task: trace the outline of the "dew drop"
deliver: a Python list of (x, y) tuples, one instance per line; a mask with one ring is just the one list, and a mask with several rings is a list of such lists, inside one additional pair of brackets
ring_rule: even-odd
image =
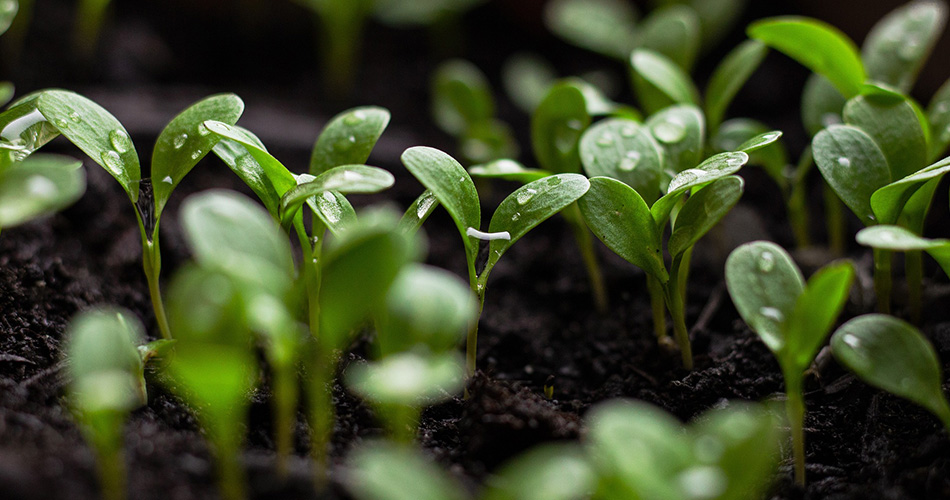
[(109, 136), (111, 144), (115, 151), (121, 154), (128, 152), (131, 148), (131, 141), (127, 133), (123, 130), (119, 129), (115, 129), (110, 132)]
[(566, 126), (570, 129), (577, 131), (575, 130), (580, 130), (583, 126), (581, 121), (579, 120), (573, 119), (568, 121), (567, 120)]
[(517, 212), (513, 214), (511, 218), (512, 221), (516, 221), (520, 219), (521, 215), (520, 212)]
[(532, 188), (527, 188), (522, 191), (518, 192), (516, 196), (516, 200), (519, 205), (523, 205), (529, 202), (534, 196), (538, 192)]
[(546, 178), (545, 177), (545, 182), (548, 187), (553, 187), (559, 185), (561, 182), (561, 178), (555, 175), (554, 176), (550, 176)]
[(842, 167), (850, 167), (851, 165), (851, 160), (846, 157), (839, 157), (837, 161), (838, 165)]
[(57, 127), (61, 129), (68, 128), (69, 124), (66, 119), (61, 118), (57, 118), (54, 122)]
[(436, 201), (436, 197), (431, 192), (427, 192), (427, 196), (420, 200), (417, 206), (416, 214), (418, 219), (423, 219), (430, 210), (433, 205)]
[(637, 132), (637, 128), (633, 126), (627, 126), (621, 127), (620, 136), (627, 138), (631, 138), (635, 136)]
[(193, 160), (197, 160), (199, 159), (201, 155), (201, 151), (197, 150), (195, 150), (191, 155), (191, 159)]
[(331, 224), (335, 224), (341, 220), (343, 216), (343, 212), (341, 207), (335, 196), (329, 191), (323, 193), (321, 197), (320, 208), (321, 212)]
[(72, 111), (68, 113), (68, 115), (69, 119), (75, 123), (79, 123), (81, 122), (81, 118), (79, 114), (74, 111)]
[(771, 271), (774, 267), (775, 263), (775, 259), (774, 255), (770, 252), (765, 251), (761, 253), (758, 258), (757, 264), (758, 268), (761, 272), (767, 273)]
[(776, 308), (772, 307), (762, 307), (759, 311), (760, 315), (775, 322), (779, 323), (783, 322), (785, 318), (781, 311)]
[(898, 57), (903, 60), (909, 62), (913, 61), (919, 58), (924, 47), (920, 40), (915, 38), (905, 41), (898, 49)]
[(350, 126), (354, 126), (358, 125), (363, 122), (364, 117), (364, 113), (361, 111), (356, 111), (349, 114), (344, 117), (344, 124)]
[(669, 144), (678, 142), (684, 139), (686, 134), (686, 127), (679, 121), (668, 119), (654, 124), (651, 128), (653, 135), (662, 142)]
[(188, 139), (188, 135), (184, 133), (178, 135), (173, 138), (173, 148), (177, 150), (182, 148), (187, 140)]
[(631, 171), (635, 169), (639, 163), (641, 158), (640, 152), (636, 151), (628, 151), (622, 159), (619, 165), (619, 169), (623, 171)]
[(48, 178), (38, 175), (32, 175), (27, 179), (26, 184), (28, 193), (33, 197), (48, 198), (54, 196), (57, 190), (56, 184)]
[(609, 133), (605, 133), (599, 137), (596, 142), (599, 146), (606, 147), (611, 146), (614, 142), (613, 137)]
[(198, 135), (202, 136), (206, 136), (210, 134), (210, 130), (203, 124), (205, 123), (200, 123), (197, 127), (197, 131)]
[(349, 170), (343, 171), (343, 180), (350, 182), (358, 182), (364, 180), (364, 176), (360, 173)]
[(172, 185), (174, 182), (171, 176), (166, 176), (166, 177), (162, 179), (162, 182), (167, 184)]
[(101, 153), (100, 158), (107, 168), (113, 171), (117, 171), (122, 169), (121, 159), (119, 154), (115, 151), (109, 150)]

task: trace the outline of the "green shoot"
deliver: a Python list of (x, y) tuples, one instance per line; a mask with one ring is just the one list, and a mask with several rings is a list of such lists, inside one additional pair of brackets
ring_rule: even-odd
[(67, 367), (70, 378), (68, 389), (70, 405), (80, 424), (84, 435), (96, 452), (103, 498), (107, 500), (120, 500), (126, 497), (125, 466), (122, 456), (123, 426), (128, 413), (146, 402), (143, 362), (136, 345), (143, 340), (142, 327), (132, 314), (124, 310), (102, 309), (82, 313), (71, 321), (66, 334)]
[(950, 432), (950, 406), (942, 389), (943, 378), (938, 357), (930, 343), (916, 328), (899, 319), (879, 314), (869, 314), (852, 319), (837, 329), (831, 339), (831, 346), (836, 359), (867, 383), (920, 405), (938, 417), (945, 428)]
[(27, 158), (23, 161), (0, 167), (0, 228), (12, 227), (38, 217), (53, 213), (67, 207), (80, 198), (85, 190), (85, 174), (81, 167), (83, 162), (68, 157), (53, 155), (36, 155)]
[(343, 477), (343, 481), (350, 493), (360, 500), (469, 500), (470, 496), (465, 493), (465, 488), (416, 450), (412, 448), (384, 442), (376, 442), (362, 446), (351, 454), (348, 459), (349, 466)]
[(816, 272), (806, 284), (800, 271), (791, 258), (781, 247), (769, 242), (759, 241), (742, 245), (731, 253), (726, 263), (726, 285), (738, 312), (749, 326), (775, 355), (782, 370), (786, 386), (786, 412), (792, 431), (796, 483), (805, 484), (804, 441), (803, 423), (805, 410), (803, 394), (803, 374), (810, 365), (830, 332), (847, 299), (854, 273), (853, 266), (848, 262), (831, 264)]

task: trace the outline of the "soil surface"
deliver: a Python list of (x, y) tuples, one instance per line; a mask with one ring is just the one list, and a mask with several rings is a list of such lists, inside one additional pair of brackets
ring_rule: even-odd
[[(471, 383), (469, 400), (456, 399), (425, 410), (419, 434), (420, 445), (472, 490), (501, 463), (540, 442), (581, 439), (585, 411), (602, 400), (618, 397), (638, 398), (660, 406), (684, 421), (730, 400), (781, 401), (782, 376), (769, 350), (740, 320), (724, 288), (721, 272), (726, 250), (743, 241), (764, 238), (791, 245), (778, 192), (759, 170), (746, 169), (746, 196), (724, 225), (696, 248), (686, 318), (692, 329), (695, 370), (681, 370), (677, 356), (659, 348), (654, 338), (643, 273), (602, 247), (598, 249), (611, 300), (609, 311), (600, 315), (592, 308), (586, 275), (570, 231), (558, 217), (548, 221), (515, 245), (492, 273), (479, 332), (479, 373)], [(131, 206), (115, 180), (86, 158), (89, 186), (81, 201), (59, 214), (0, 233), (0, 498), (7, 500), (98, 499), (94, 459), (64, 401), (61, 338), (69, 318), (86, 308), (111, 304), (130, 309), (157, 335), (141, 265), (139, 236)], [(181, 56), (181, 38), (171, 37), (162, 23), (135, 29), (159, 5), (145, 1), (139, 10), (119, 6), (119, 14), (132, 25), (106, 33), (110, 62), (79, 76), (67, 69), (19, 70), (25, 90), (53, 85), (76, 89), (104, 105), (126, 124), (144, 159), (163, 124), (188, 103), (216, 90), (237, 91), (248, 104), (241, 124), (256, 132), (292, 170), (303, 170), (313, 140), (326, 118), (352, 104), (379, 104), (391, 108), (394, 118), (370, 162), (394, 171), (397, 186), (386, 195), (360, 198), (359, 205), (391, 199), (404, 208), (422, 189), (395, 160), (404, 148), (421, 143), (454, 152), (454, 142), (434, 129), (425, 113), (426, 78), (438, 58), (428, 55), (426, 35), (379, 28), (370, 38), (371, 51), (355, 98), (315, 103), (315, 69), (281, 76), (282, 82), (269, 82), (250, 69), (217, 75), (188, 60), (198, 76), (186, 83), (168, 81), (165, 59), (157, 58), (151, 67), (133, 63), (138, 45), (158, 44), (170, 60)], [(806, 441), (808, 485), (804, 490), (791, 483), (791, 463), (783, 463), (770, 499), (950, 499), (950, 440), (936, 418), (916, 406), (865, 386), (824, 354), (806, 383)], [(186, 406), (149, 374), (149, 403), (131, 414), (124, 434), (130, 498), (172, 500), (217, 499), (211, 456), (199, 427)], [(384, 434), (369, 408), (339, 385), (333, 390), (338, 419), (333, 440), (330, 490), (314, 492), (308, 454), (309, 442), (301, 413), (296, 431), (296, 450), (287, 480), (275, 475), (268, 386), (253, 393), (243, 460), (252, 499), (348, 498), (340, 483), (345, 455), (362, 442)], [(249, 192), (217, 159), (205, 159), (176, 190), (162, 223), (163, 281), (189, 257), (176, 222), (177, 206), (188, 194), (217, 186)], [(772, 56), (746, 92), (749, 100), (782, 110), (796, 99), (805, 75)], [(923, 327), (950, 372), (950, 291), (938, 268), (928, 268), (928, 290)], [(458, 233), (441, 210), (426, 223), (430, 263), (463, 274), (465, 262)], [(525, 36), (510, 18), (476, 55), (496, 86), (500, 59), (483, 55)], [(859, 248), (850, 249), (863, 278), (841, 320), (869, 311), (869, 256)], [(549, 52), (567, 75), (609, 63), (556, 43)], [(769, 122), (788, 131), (789, 148), (796, 152), (805, 142), (793, 111)], [(341, 371), (362, 360), (369, 339), (363, 335), (344, 356)], [(513, 184), (497, 183), (483, 205), (487, 217)], [(499, 112), (519, 130), (525, 130), (526, 120), (503, 100)], [(37, 0), (53, 19), (69, 18), (59, 1)], [(32, 58), (47, 48), (32, 35), (23, 53)], [(742, 104), (734, 112), (760, 117), (770, 109)], [(471, 21), (485, 26), (497, 10), (478, 10)], [(259, 64), (278, 72), (286, 53)], [(79, 152), (59, 140), (49, 149), (79, 156)], [(553, 376), (554, 399), (544, 399), (542, 385)], [(179, 30), (194, 30), (203, 13), (197, 11), (198, 21), (182, 21)], [(934, 207), (947, 207), (944, 186)], [(551, 42), (535, 42), (531, 48), (549, 50)], [(56, 50), (62, 35), (48, 43)]]

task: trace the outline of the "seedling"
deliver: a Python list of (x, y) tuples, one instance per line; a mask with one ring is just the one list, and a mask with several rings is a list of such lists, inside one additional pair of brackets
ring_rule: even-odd
[(852, 319), (837, 329), (831, 339), (832, 350), (837, 360), (867, 383), (920, 405), (938, 417), (945, 428), (950, 432), (950, 406), (942, 389), (943, 378), (938, 357), (930, 343), (915, 327), (901, 320), (887, 315), (869, 314)]
[(60, 210), (70, 205), (81, 197), (85, 189), (85, 177), (81, 161), (69, 157), (52, 155), (36, 155), (19, 162), (0, 165), (0, 228), (11, 227)]
[(758, 241), (742, 245), (732, 252), (726, 262), (725, 274), (727, 287), (738, 312), (749, 326), (775, 355), (782, 369), (786, 387), (786, 413), (792, 432), (796, 482), (803, 485), (805, 480), (803, 419), (805, 411), (802, 382), (805, 370), (810, 366), (831, 330), (847, 299), (855, 271), (850, 262), (832, 263), (817, 271), (806, 284), (800, 271), (791, 258), (781, 247), (770, 242)]
[(124, 423), (130, 411), (145, 404), (146, 398), (143, 363), (137, 347), (143, 338), (143, 328), (131, 313), (116, 309), (102, 309), (83, 312), (71, 321), (66, 333), (66, 355), (69, 378), (68, 391), (70, 405), (80, 424), (85, 438), (95, 448), (103, 497), (107, 500), (120, 500), (126, 497), (125, 468), (121, 450)]
[(359, 500), (470, 500), (470, 496), (465, 493), (466, 489), (420, 453), (412, 448), (384, 442), (376, 442), (364, 446), (356, 450), (348, 459), (349, 467), (344, 471), (343, 480), (350, 492)]
[[(402, 154), (402, 163), (446, 209), (454, 221), (462, 237), (465, 250), (470, 286), (479, 300), (479, 315), (483, 308), (488, 277), (500, 258), (515, 242), (540, 223), (577, 201), (586, 192), (590, 184), (581, 174), (558, 174), (543, 178), (522, 186), (503, 200), (494, 213), (487, 233), (481, 231), (481, 215), (478, 195), (471, 177), (457, 161), (444, 152), (429, 147), (412, 147)], [(468, 334), (466, 345), (466, 370), (469, 375), (474, 374), (477, 354), (477, 321)], [(420, 225), (436, 206), (430, 201), (424, 210), (419, 210), (419, 202), (407, 212), (407, 220)], [(480, 274), (475, 271), (480, 240), (489, 241), (489, 256)]]
[(892, 251), (925, 251), (935, 259), (946, 275), (950, 278), (950, 240), (923, 238), (900, 226), (884, 225), (878, 225), (862, 229), (856, 236), (857, 243), (877, 249)]

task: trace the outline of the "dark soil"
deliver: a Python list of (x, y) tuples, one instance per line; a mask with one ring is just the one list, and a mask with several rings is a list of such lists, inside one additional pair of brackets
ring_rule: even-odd
[[(627, 397), (653, 402), (685, 421), (728, 400), (782, 400), (783, 382), (774, 357), (737, 316), (720, 276), (725, 250), (742, 241), (763, 238), (791, 244), (778, 194), (760, 171), (748, 170), (746, 198), (723, 227), (696, 250), (689, 300), (696, 368), (691, 373), (679, 368), (678, 356), (659, 347), (654, 339), (643, 274), (602, 247), (599, 251), (612, 302), (606, 315), (594, 312), (583, 268), (570, 232), (558, 218), (549, 221), (518, 243), (493, 272), (479, 334), (479, 373), (470, 385), (471, 399), (457, 399), (425, 410), (420, 429), (420, 444), (472, 490), (499, 464), (540, 442), (577, 439), (584, 434), (583, 415), (593, 405), (608, 398)], [(64, 402), (61, 342), (69, 317), (91, 306), (113, 304), (130, 309), (156, 332), (141, 267), (139, 237), (131, 206), (114, 180), (87, 159), (89, 186), (82, 200), (58, 215), (0, 233), (0, 500), (97, 499), (95, 461)], [(248, 110), (241, 123), (256, 132), (292, 170), (306, 165), (309, 147), (325, 118), (351, 104), (380, 104), (392, 109), (394, 120), (371, 160), (395, 172), (398, 184), (390, 194), (362, 199), (363, 204), (388, 199), (405, 206), (422, 190), (394, 160), (408, 145), (425, 144), (453, 151), (453, 143), (434, 129), (425, 115), (426, 77), (437, 59), (426, 55), (426, 36), (379, 28), (369, 39), (372, 48), (355, 98), (315, 103), (317, 70), (285, 72), (286, 53), (262, 62), (263, 49), (248, 49), (246, 65), (262, 64), (274, 82), (247, 68), (231, 73), (200, 68), (201, 50), (184, 63), (198, 75), (187, 82), (171, 80), (176, 68), (160, 56), (144, 67), (135, 52), (141, 43), (172, 60), (187, 52), (169, 31), (196, 31), (211, 14), (195, 11), (196, 20), (143, 24), (163, 6), (145, 1), (142, 8), (118, 7), (127, 27), (107, 33), (109, 62), (76, 76), (77, 62), (66, 62), (64, 68), (18, 69), (23, 91), (50, 85), (77, 89), (105, 106), (127, 125), (144, 159), (163, 123), (189, 103), (214, 90), (234, 90), (245, 98)], [(857, 382), (825, 355), (806, 386), (808, 488), (792, 485), (790, 463), (783, 463), (771, 499), (950, 499), (950, 440), (936, 419), (922, 409)], [(209, 450), (189, 409), (166, 391), (150, 373), (149, 404), (131, 414), (125, 433), (130, 499), (205, 499), (217, 496)], [(362, 441), (383, 435), (369, 408), (338, 385), (333, 393), (339, 419), (333, 439), (331, 490), (313, 491), (307, 432), (301, 415), (296, 432), (296, 452), (286, 481), (275, 476), (268, 388), (264, 385), (252, 397), (244, 462), (254, 499), (346, 498), (338, 479), (345, 455)], [(214, 186), (248, 191), (219, 162), (208, 158), (177, 189), (161, 226), (165, 279), (188, 257), (175, 220), (177, 205), (187, 194)], [(496, 79), (500, 59), (489, 55), (527, 36), (533, 49), (550, 51), (565, 74), (608, 63), (567, 47), (532, 38), (539, 27), (520, 34), (513, 18), (502, 21), (497, 38), (469, 37), (486, 45), (470, 53)], [(761, 115), (796, 99), (804, 77), (770, 57), (748, 100), (769, 105), (735, 110), (739, 114)], [(935, 268), (923, 327), (950, 371), (950, 320), (947, 285)], [(465, 262), (456, 230), (445, 215), (437, 212), (427, 224), (431, 263), (462, 274)], [(774, 125), (788, 128), (792, 151), (804, 144), (795, 114), (785, 111)], [(34, 37), (25, 45), (28, 57), (62, 48), (62, 36), (45, 41)], [(369, 339), (362, 337), (345, 357), (340, 370), (361, 359)], [(861, 293), (856, 293), (842, 319), (868, 311)], [(485, 207), (488, 214), (512, 185), (498, 184)], [(53, 20), (63, 17), (62, 2), (39, 0)], [(503, 101), (500, 112), (523, 130), (526, 122)], [(298, 21), (287, 26), (286, 42), (300, 45), (293, 32), (307, 29)], [(870, 259), (857, 247), (852, 255), (866, 275)], [(485, 24), (497, 10), (473, 12), (473, 22)], [(542, 387), (553, 376), (555, 399), (544, 399)], [(77, 156), (78, 152), (59, 141), (52, 147)]]

